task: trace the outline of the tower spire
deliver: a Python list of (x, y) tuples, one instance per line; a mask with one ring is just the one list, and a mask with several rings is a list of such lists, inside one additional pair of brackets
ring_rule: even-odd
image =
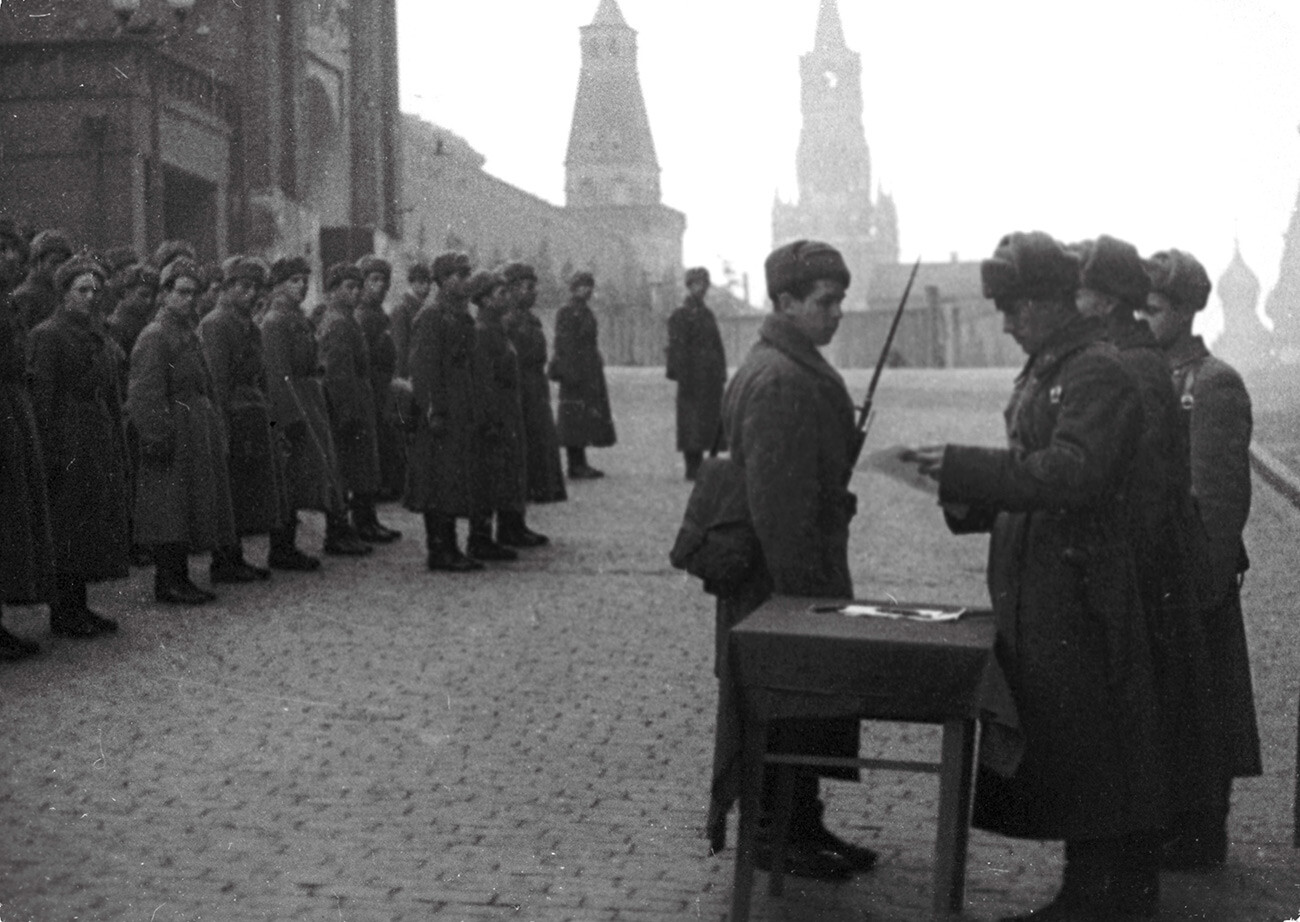
[(627, 27), (627, 23), (616, 0), (601, 0), (600, 4), (592, 21), (591, 25), (596, 26), (601, 25)]
[(836, 0), (821, 0), (814, 45), (814, 50), (832, 50), (843, 49), (847, 47), (847, 43), (841, 19)]

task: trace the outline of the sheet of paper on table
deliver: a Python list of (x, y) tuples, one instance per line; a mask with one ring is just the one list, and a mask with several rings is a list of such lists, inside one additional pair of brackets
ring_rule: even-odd
[(966, 612), (965, 608), (953, 606), (911, 606), (875, 603), (848, 603), (841, 605), (821, 605), (813, 607), (813, 611), (824, 613), (836, 613), (851, 617), (872, 617), (913, 620), (927, 622), (944, 622), (957, 620)]

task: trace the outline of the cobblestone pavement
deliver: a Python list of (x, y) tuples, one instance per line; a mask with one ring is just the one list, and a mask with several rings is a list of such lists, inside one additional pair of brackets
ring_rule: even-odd
[[(656, 920), (725, 918), (730, 895), (733, 851), (709, 858), (701, 837), (713, 722), (712, 607), (694, 584), (665, 560), (687, 493), (673, 445), (672, 393), (660, 370), (614, 370), (610, 379), (621, 444), (591, 456), (609, 477), (572, 485), (569, 503), (534, 508), (529, 521), (554, 539), (552, 546), (480, 575), (428, 574), (416, 518), (387, 506), (380, 516), (407, 538), (360, 561), (329, 559), (322, 574), (276, 575), (268, 584), (223, 590), (220, 603), (193, 611), (153, 605), (148, 573), (93, 589), (92, 601), (124, 626), (113, 639), (83, 642), (50, 639), (43, 609), (7, 610), (10, 629), (44, 643), (46, 656), (0, 670), (0, 922), (75, 920)], [(1220, 874), (1166, 876), (1163, 920), (1285, 920), (1300, 912), (1300, 863), (1290, 844), (1297, 687), (1294, 549), (1300, 541), (1300, 515), (1261, 488), (1248, 536), (1255, 561), (1246, 594), (1268, 774), (1237, 786), (1229, 864)], [(759, 874), (754, 917), (765, 921), (926, 919), (937, 781), (931, 776), (877, 772), (861, 784), (828, 784), (829, 824), (884, 853), (880, 868), (840, 886), (789, 881), (784, 899), (769, 898)], [(863, 469), (853, 483), (862, 500), (851, 547), (858, 592), (983, 603), (983, 540), (948, 536), (931, 498)], [(1012, 372), (888, 373), (870, 447), (956, 439), (998, 443), (1001, 407)], [(973, 834), (965, 918), (983, 920), (1048, 899), (1059, 876), (1059, 847)], [(866, 750), (922, 758), (937, 756), (937, 731), (882, 723), (863, 735)], [(320, 522), (304, 527), (304, 544), (319, 546)], [(265, 544), (249, 542), (250, 559), (260, 559)]]

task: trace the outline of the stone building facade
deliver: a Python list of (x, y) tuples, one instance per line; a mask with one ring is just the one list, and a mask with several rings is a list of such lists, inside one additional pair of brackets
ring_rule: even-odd
[(400, 123), (398, 115), (395, 0), (198, 0), (182, 20), (161, 0), (143, 0), (139, 10), (120, 23), (107, 0), (25, 0), (0, 6), (0, 118), (5, 132), (0, 151), (0, 198), (8, 212), (34, 226), (62, 226), (76, 243), (98, 247), (129, 245), (146, 254), (165, 238), (190, 238), (206, 260), (241, 251), (308, 255), (317, 265), (372, 249), (385, 250), (400, 233)]

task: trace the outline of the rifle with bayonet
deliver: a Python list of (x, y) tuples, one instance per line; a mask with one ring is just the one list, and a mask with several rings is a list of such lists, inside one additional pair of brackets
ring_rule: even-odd
[(916, 277), (922, 260), (919, 256), (913, 266), (873, 373), (863, 404), (859, 407), (856, 420), (855, 439), (852, 447), (850, 471), (856, 466), (874, 417), (874, 397), (884, 368), (887, 361)]

